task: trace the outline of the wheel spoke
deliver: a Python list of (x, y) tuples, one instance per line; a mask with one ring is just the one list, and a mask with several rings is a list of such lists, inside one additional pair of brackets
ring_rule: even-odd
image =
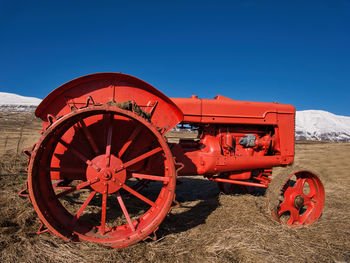
[(138, 198), (145, 202), (151, 206), (156, 206), (156, 204), (152, 201), (147, 198), (134, 190), (126, 185), (124, 185), (126, 184), (122, 185), (122, 188)]
[(102, 196), (102, 200), (101, 215), (101, 224), (100, 231), (103, 236), (105, 233), (106, 214), (107, 206), (108, 187), (106, 184), (105, 191)]
[(317, 190), (315, 182), (311, 179), (307, 179), (307, 182), (309, 186), (309, 193), (307, 195), (308, 197), (312, 197), (316, 195), (317, 195), (318, 190)]
[(116, 192), (116, 196), (120, 206), (129, 225), (133, 232), (134, 230), (135, 232), (135, 228), (133, 224), (126, 208), (122, 198), (119, 192), (120, 191)]
[(283, 213), (290, 211), (290, 206), (287, 202), (286, 200), (284, 201), (279, 205), (279, 208), (278, 213), (280, 217)]
[(141, 126), (139, 124), (133, 131), (129, 137), (127, 141), (120, 150), (118, 154), (118, 157), (121, 158), (126, 151), (130, 145), (134, 140), (141, 130)]
[(56, 195), (56, 198), (59, 198), (64, 196), (77, 190), (84, 188), (93, 184), (99, 181), (100, 180), (99, 178), (95, 178), (95, 179), (84, 182), (76, 186), (72, 187), (72, 188), (62, 192)]
[(56, 183), (52, 185), (53, 189), (60, 189), (61, 190), (72, 189), (72, 187), (70, 186), (58, 186), (59, 182), (57, 183)]
[[(73, 187), (71, 186), (67, 186), (69, 185), (71, 181), (60, 180), (54, 183), (52, 181), (52, 187), (55, 189), (70, 189)], [(65, 187), (64, 185), (65, 183), (66, 185)], [(61, 183), (62, 185), (60, 185)]]
[(307, 205), (307, 208), (305, 212), (300, 217), (300, 223), (304, 223), (308, 224), (309, 222), (307, 221), (310, 221), (310, 215), (312, 214), (313, 210), (313, 206), (311, 205)]
[(304, 205), (307, 205), (308, 206), (313, 204), (314, 202), (313, 197), (314, 199), (314, 195), (300, 195), (303, 197), (304, 201)]
[(81, 153), (77, 150), (71, 145), (70, 145), (61, 138), (57, 141), (59, 142), (68, 149), (70, 149), (74, 155), (84, 162), (89, 166), (93, 167), (95, 170), (100, 171), (101, 169), (95, 164)]
[(290, 217), (288, 221), (287, 222), (288, 225), (292, 225), (294, 223), (298, 224), (299, 222), (299, 210), (297, 210), (297, 209), (293, 207), (289, 209), (290, 215)]
[(107, 168), (108, 166), (109, 168), (110, 164), (111, 149), (112, 143), (113, 125), (113, 123), (114, 115), (112, 114), (111, 113), (110, 118), (108, 125), (107, 141), (106, 145), (105, 156), (105, 164)]
[(158, 147), (141, 155), (129, 161), (124, 164), (122, 169), (124, 169), (137, 163), (157, 153), (163, 150), (162, 149), (161, 147), (160, 147)]
[(306, 180), (305, 178), (298, 178), (296, 183), (294, 187), (293, 187), (294, 189), (299, 195), (303, 193), (303, 191)]
[(286, 190), (283, 192), (284, 198), (286, 198), (292, 194), (294, 189), (292, 188), (294, 187), (290, 187), (288, 186)]
[(170, 180), (170, 178), (168, 177), (156, 176), (144, 174), (137, 173), (133, 173), (132, 176), (134, 178), (145, 179), (159, 181), (169, 182)]
[(86, 138), (90, 144), (93, 150), (96, 155), (100, 155), (100, 152), (98, 147), (95, 141), (92, 136), (91, 132), (88, 129), (84, 121), (82, 120), (80, 120), (79, 123), (80, 123), (84, 134)]
[(73, 227), (76, 223), (79, 218), (86, 207), (90, 202), (96, 193), (96, 191), (92, 191), (83, 204), (80, 208), (77, 213), (74, 217), (70, 225)]

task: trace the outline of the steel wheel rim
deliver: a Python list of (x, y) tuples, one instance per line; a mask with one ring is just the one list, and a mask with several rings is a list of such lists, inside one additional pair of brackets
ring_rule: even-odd
[[(280, 202), (273, 212), (273, 217), (282, 223), (292, 226), (308, 225), (314, 223), (321, 216), (324, 205), (325, 195), (323, 184), (317, 176), (311, 172), (307, 171), (300, 171), (290, 175), (288, 180), (282, 188), (280, 196)], [(309, 193), (305, 193), (305, 187), (307, 183), (309, 186)], [(287, 217), (287, 219), (283, 219), (283, 217)]]
[[(45, 132), (33, 151), (30, 163), (28, 167), (28, 182), (30, 197), (34, 207), (39, 216), (40, 220), (45, 224), (49, 231), (67, 240), (86, 240), (105, 244), (114, 247), (123, 247), (139, 241), (145, 238), (158, 228), (158, 226), (167, 214), (169, 210), (174, 197), (176, 173), (172, 155), (168, 146), (161, 134), (148, 122), (132, 112), (127, 111), (111, 106), (103, 105), (76, 110), (70, 113), (53, 123)], [(161, 181), (163, 184), (156, 200), (148, 200), (154, 204), (149, 204), (150, 208), (135, 221), (127, 218), (126, 214), (123, 209), (123, 198), (121, 194), (121, 188), (114, 192), (105, 194), (101, 193), (103, 199), (111, 194), (115, 194), (119, 204), (127, 223), (107, 230), (101, 235), (101, 229), (97, 227), (88, 232), (84, 232), (86, 227), (79, 219), (75, 219), (74, 226), (68, 226), (66, 222), (77, 216), (70, 214), (64, 205), (56, 198), (57, 194), (53, 187), (48, 187), (52, 184), (50, 173), (45, 172), (41, 166), (51, 165), (52, 157), (48, 158), (44, 155), (54, 155), (58, 143), (54, 141), (54, 136), (60, 136), (60, 130), (63, 136), (72, 126), (69, 122), (77, 123), (78, 118), (87, 118), (97, 114), (111, 114), (114, 116), (121, 116), (137, 123), (142, 126), (142, 131), (151, 134), (156, 140), (158, 147), (158, 152), (145, 159), (150, 158), (158, 153), (162, 153), (164, 157), (164, 177)], [(82, 213), (91, 200), (99, 193), (100, 189), (94, 186), (100, 183), (102, 176), (99, 181), (89, 186), (92, 190), (90, 194), (86, 199), (87, 205), (83, 209), (81, 205)], [(118, 181), (121, 177), (114, 175), (111, 177)], [(107, 201), (106, 203), (104, 213), (107, 213)], [(125, 182), (123, 187), (128, 187)], [(88, 164), (87, 168), (92, 168)], [(113, 146), (111, 142), (108, 144)]]

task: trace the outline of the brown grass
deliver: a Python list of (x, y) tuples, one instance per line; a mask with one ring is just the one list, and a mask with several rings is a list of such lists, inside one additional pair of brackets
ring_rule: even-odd
[[(38, 122), (31, 123), (31, 128), (24, 127), (21, 136), (14, 131), (20, 132), (21, 122), (6, 123), (0, 122), (2, 131), (0, 135), (1, 156), (0, 163), (0, 262), (174, 262), (343, 262), (350, 261), (350, 221), (348, 205), (350, 201), (350, 144), (331, 143), (317, 144), (296, 144), (296, 164), (319, 171), (326, 190), (326, 201), (323, 215), (317, 223), (309, 227), (293, 228), (283, 226), (273, 221), (265, 212), (265, 196), (239, 195), (230, 196), (219, 194), (215, 183), (196, 177), (182, 177), (182, 184), (177, 186), (177, 198), (182, 204), (181, 208), (174, 209), (161, 225), (158, 233), (158, 241), (142, 242), (120, 250), (112, 249), (89, 243), (69, 243), (48, 234), (36, 235), (39, 224), (34, 210), (28, 201), (19, 198), (16, 193), (23, 188), (26, 177), (25, 170), (25, 159), (16, 155), (17, 139), (21, 137), (20, 148), (24, 147), (34, 140), (39, 126)], [(8, 139), (5, 147), (6, 135)]]

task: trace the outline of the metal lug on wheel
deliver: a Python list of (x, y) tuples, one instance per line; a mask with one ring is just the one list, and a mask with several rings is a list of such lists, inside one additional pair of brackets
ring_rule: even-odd
[(49, 126), (51, 126), (56, 120), (56, 119), (53, 115), (49, 114), (47, 114), (47, 119), (49, 123), (48, 127)]
[(31, 148), (27, 148), (23, 150), (23, 152), (29, 159), (31, 157), (32, 149)]
[(147, 236), (145, 240), (150, 239), (153, 241), (157, 241), (158, 239), (156, 233), (156, 231), (160, 228), (157, 227), (148, 237)]
[(41, 224), (39, 228), (36, 233), (38, 234), (42, 234), (50, 231), (48, 229), (40, 220), (40, 224)]
[(27, 186), (22, 190), (18, 192), (18, 195), (22, 198), (28, 198), (30, 201), (29, 197), (28, 186), (28, 182), (26, 181), (25, 185)]
[(175, 195), (174, 198), (170, 211), (169, 209), (169, 213), (172, 209), (176, 208), (180, 208), (181, 206), (180, 202), (179, 202), (175, 199)]

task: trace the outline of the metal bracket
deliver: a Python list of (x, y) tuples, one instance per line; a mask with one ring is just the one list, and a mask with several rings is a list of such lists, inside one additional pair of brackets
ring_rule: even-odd
[(176, 157), (173, 157), (174, 161), (174, 163), (176, 170), (176, 174), (177, 176), (178, 172), (184, 168), (184, 164), (180, 162), (176, 162)]
[(96, 106), (96, 105), (92, 97), (90, 96), (88, 96), (86, 103), (87, 104), (83, 107), (85, 108), (89, 106), (90, 102), (92, 102), (92, 105), (95, 106)]

